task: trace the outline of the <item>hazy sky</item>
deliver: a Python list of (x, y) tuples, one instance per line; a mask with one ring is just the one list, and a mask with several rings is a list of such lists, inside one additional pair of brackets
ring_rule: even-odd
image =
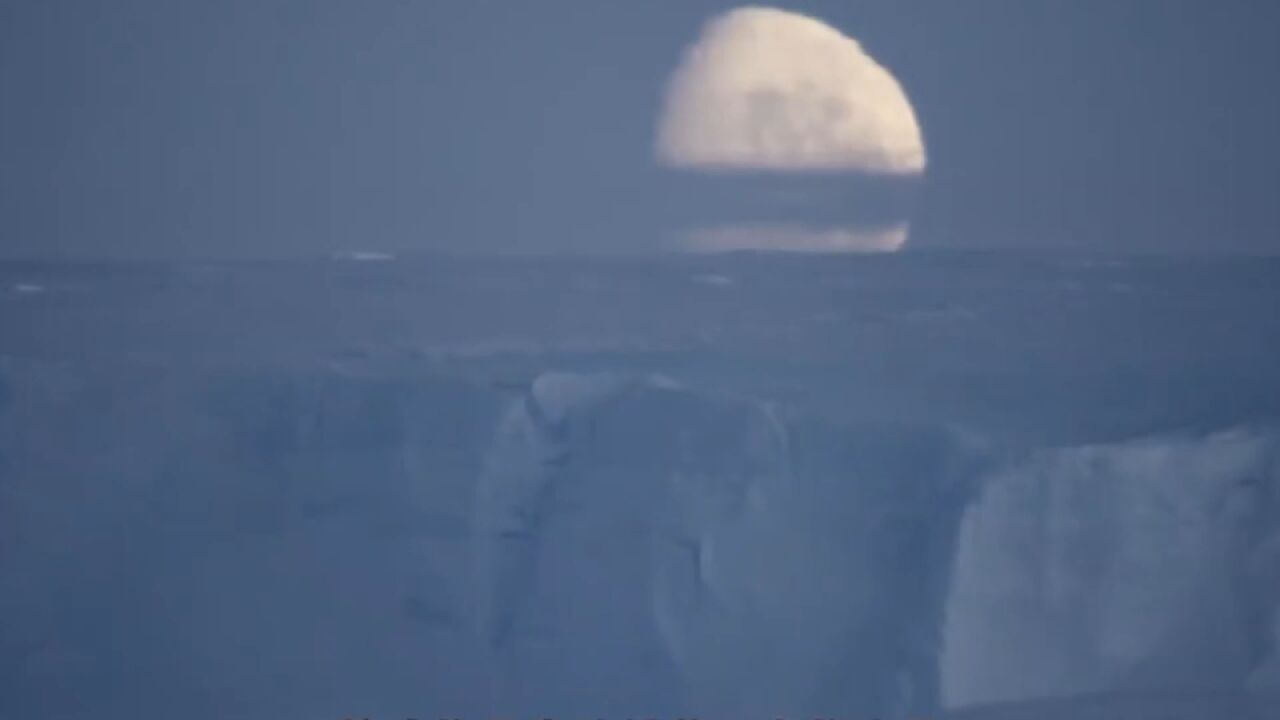
[[(703, 0), (612, 2), (597, 0), (414, 2), (323, 0), (5, 0), (0, 5), (0, 252), (9, 256), (183, 256), (324, 253), (339, 249), (642, 250), (651, 246), (671, 180), (652, 161), (653, 127), (667, 76), (708, 15), (736, 4)], [(814, 0), (775, 5), (818, 16), (856, 38), (897, 76), (912, 99), (929, 146), (930, 171), (916, 203), (913, 247), (1054, 246), (1129, 250), (1280, 251), (1280, 95), (1276, 91), (1278, 4), (1261, 0)]]

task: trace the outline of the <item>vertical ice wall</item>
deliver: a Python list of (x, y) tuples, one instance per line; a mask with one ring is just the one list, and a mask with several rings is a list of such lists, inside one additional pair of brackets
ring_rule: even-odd
[(487, 711), (502, 714), (536, 712), (551, 715), (659, 713), (654, 703), (674, 698), (673, 682), (663, 682), (664, 658), (640, 611), (645, 579), (644, 528), (652, 514), (651, 488), (636, 482), (625, 470), (594, 453), (601, 413), (644, 381), (624, 375), (549, 373), (536, 377), (525, 391), (509, 401), (493, 437), (476, 489), (473, 530), (476, 629), (485, 652), (492, 683)]
[(497, 697), (509, 707), (538, 707), (540, 712), (652, 712), (663, 708), (717, 718), (756, 713), (863, 711), (894, 717), (935, 707), (940, 613), (953, 537), (975, 469), (949, 432), (912, 427), (849, 427), (786, 413), (765, 402), (638, 379), (564, 374), (538, 377), (527, 394), (511, 403), (494, 439), (477, 497), (474, 543), (480, 636), (492, 652)]
[(482, 643), (495, 650), (506, 644), (521, 603), (532, 592), (540, 544), (547, 539), (543, 529), (555, 507), (555, 493), (563, 490), (572, 459), (576, 433), (581, 433), (595, 406), (629, 387), (631, 380), (607, 374), (595, 376), (549, 373), (535, 378), (528, 389), (506, 405), (476, 487), (474, 530), (477, 592), (476, 621)]
[(949, 594), (942, 672), (947, 703), (957, 705), (1115, 690), (1226, 688), (1267, 681), (1274, 664), (1275, 607), (1280, 594), (1280, 504), (1274, 433), (1239, 431), (1203, 437), (1159, 437), (1118, 444), (1038, 451), (989, 478), (981, 500), (965, 518), (956, 557), (955, 579)]

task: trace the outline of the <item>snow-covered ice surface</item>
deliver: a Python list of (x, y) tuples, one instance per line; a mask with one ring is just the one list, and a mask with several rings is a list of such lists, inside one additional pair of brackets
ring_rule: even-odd
[(0, 287), (47, 287), (48, 292), (0, 294), (0, 717), (100, 718), (581, 717), (1095, 718), (1272, 717), (1280, 679), (1280, 261), (913, 253), (893, 257), (405, 258), (379, 263), (0, 264)]

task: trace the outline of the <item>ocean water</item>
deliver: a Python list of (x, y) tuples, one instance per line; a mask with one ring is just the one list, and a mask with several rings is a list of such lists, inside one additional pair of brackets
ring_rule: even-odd
[(0, 716), (249, 718), (630, 717), (1174, 717), (1182, 711), (1262, 718), (1280, 684), (1280, 259), (917, 252), (890, 256), (806, 257), (760, 254), (642, 258), (398, 258), (369, 252), (298, 262), (0, 264)]

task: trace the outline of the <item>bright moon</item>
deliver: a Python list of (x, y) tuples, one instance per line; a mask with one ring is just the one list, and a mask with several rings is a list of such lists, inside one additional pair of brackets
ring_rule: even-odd
[(688, 49), (668, 86), (664, 111), (658, 126), (657, 153), (660, 162), (673, 167), (732, 170), (849, 171), (903, 175), (923, 173), (927, 160), (917, 118), (902, 88), (890, 72), (868, 55), (857, 41), (818, 20), (778, 9), (750, 7), (731, 11), (708, 22), (699, 40)]
[[(926, 168), (926, 153), (916, 114), (898, 81), (854, 40), (821, 21), (795, 13), (763, 7), (745, 7), (714, 17), (687, 51), (670, 79), (658, 125), (655, 151), (658, 163), (677, 170), (708, 173), (768, 173), (783, 179), (789, 173), (851, 173), (892, 178), (919, 178)], [(696, 230), (679, 238), (683, 249), (699, 252), (738, 250), (776, 250), (796, 252), (890, 252), (902, 248), (909, 233), (906, 219), (881, 227), (811, 228), (799, 218), (797, 224), (739, 225)]]

